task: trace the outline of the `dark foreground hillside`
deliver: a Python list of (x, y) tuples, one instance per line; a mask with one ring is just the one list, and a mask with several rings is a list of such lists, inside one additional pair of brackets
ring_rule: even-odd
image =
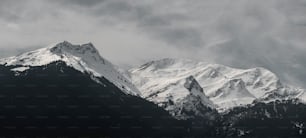
[(223, 127), (221, 127), (219, 132), (224, 134), (226, 136), (236, 136), (259, 137), (306, 137), (306, 131), (305, 127), (306, 117), (306, 105), (299, 103), (295, 100), (289, 100), (287, 101), (277, 101), (266, 104), (262, 103), (257, 103), (253, 106), (247, 107), (237, 107), (233, 109), (229, 112), (222, 115), (223, 119), (222, 124), (219, 125)]
[(14, 72), (10, 71), (11, 67), (0, 66), (0, 136), (27, 136), (31, 137), (36, 136), (92, 136), (96, 137), (100, 136), (123, 137), (128, 136), (132, 137), (145, 136), (171, 136), (175, 137), (187, 135), (187, 129), (183, 129), (189, 125), (184, 121), (178, 121), (172, 118), (166, 111), (147, 101), (137, 97), (124, 94), (121, 90), (104, 78), (98, 78), (103, 84), (102, 86), (91, 79), (89, 74), (84, 74), (69, 67), (63, 62), (57, 62), (41, 67), (34, 67), (24, 73), (15, 76)]

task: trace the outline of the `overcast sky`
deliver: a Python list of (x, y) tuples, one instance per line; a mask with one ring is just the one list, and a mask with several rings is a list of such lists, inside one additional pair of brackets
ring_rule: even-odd
[(259, 66), (267, 68), (273, 71), (285, 82), (306, 88), (306, 0), (57, 0), (0, 0), (0, 57), (8, 56), (45, 46), (49, 44), (66, 40), (75, 44), (91, 42), (98, 48), (103, 57), (124, 68), (138, 66), (146, 61), (168, 57), (193, 59), (228, 65), (233, 67), (248, 68)]

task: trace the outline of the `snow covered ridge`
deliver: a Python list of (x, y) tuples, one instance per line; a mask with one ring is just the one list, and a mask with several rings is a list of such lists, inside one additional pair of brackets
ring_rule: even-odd
[(48, 46), (48, 47), (24, 53), (16, 56), (0, 59), (0, 64), (8, 66), (15, 65), (23, 66), (11, 70), (14, 71), (21, 72), (25, 71), (29, 69), (33, 66), (41, 66), (49, 64), (56, 61), (64, 61), (67, 65), (72, 67), (79, 71), (83, 72), (87, 72), (92, 74), (96, 77), (104, 77), (113, 83), (119, 88), (123, 90), (125, 93), (133, 95), (139, 95), (140, 93), (137, 88), (120, 73), (116, 70), (114, 65), (107, 60), (100, 56), (99, 52), (91, 43), (79, 45), (74, 45), (66, 41), (60, 43)]
[(302, 89), (289, 87), (281, 83), (279, 79), (275, 74), (268, 70), (263, 68), (241, 69), (233, 68), (222, 65), (181, 59), (171, 59), (164, 59), (147, 63), (138, 68), (131, 69), (127, 76), (130, 76), (132, 83), (136, 85), (139, 89), (142, 97), (159, 104), (163, 101), (167, 101), (171, 97), (174, 101), (174, 103), (182, 99), (187, 96), (182, 96), (182, 91), (186, 91), (181, 81), (189, 76), (193, 76), (195, 79), (203, 89), (204, 95), (217, 106), (217, 110), (221, 112), (234, 107), (252, 104), (254, 100), (264, 102), (269, 102), (282, 99), (289, 99), (298, 98), (301, 102), (306, 102), (306, 91)]

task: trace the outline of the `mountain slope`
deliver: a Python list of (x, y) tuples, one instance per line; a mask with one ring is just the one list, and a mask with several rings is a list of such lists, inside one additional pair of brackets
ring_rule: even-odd
[(230, 79), (229, 81), (225, 83), (220, 87), (216, 90), (215, 90), (214, 94), (211, 99), (216, 104), (220, 107), (217, 108), (220, 110), (225, 110), (229, 108), (232, 108), (237, 106), (250, 104), (255, 100), (255, 96), (252, 95), (247, 89), (244, 82), (240, 79)]
[[(177, 118), (182, 119), (190, 118), (195, 116), (193, 115), (202, 116), (206, 113), (200, 109), (210, 108), (208, 110), (214, 109), (215, 105), (208, 98), (203, 92), (203, 90), (200, 85), (191, 74), (187, 74), (175, 77), (170, 77), (171, 74), (166, 73), (157, 71), (153, 73), (157, 74), (149, 74), (150, 70), (154, 70), (154, 68), (150, 68), (153, 66), (148, 66), (145, 65), (139, 69), (135, 69), (132, 73), (127, 75), (131, 77), (131, 79), (135, 85), (139, 88), (141, 92), (141, 96), (146, 99), (155, 103), (164, 108)], [(165, 68), (167, 64), (156, 64), (156, 67), (161, 68)], [(191, 112), (187, 115), (186, 112)], [(170, 73), (175, 73), (174, 71)], [(150, 63), (146, 64), (150, 65)]]
[(51, 45), (46, 48), (39, 49), (34, 51), (24, 53), (17, 56), (10, 57), (8, 58), (0, 59), (0, 64), (8, 66), (12, 66), (16, 65), (23, 66), (11, 70), (18, 72), (22, 72), (34, 66), (42, 66), (57, 61), (61, 61), (65, 62), (69, 66), (70, 66), (79, 71), (89, 73), (96, 77), (104, 77), (113, 83), (122, 90), (126, 93), (134, 95), (139, 95), (139, 90), (133, 86), (121, 73), (119, 73), (111, 63), (102, 57), (100, 55), (96, 48), (90, 43), (81, 45), (73, 45), (66, 41), (53, 45)]
[(304, 126), (306, 121), (305, 112), (306, 114), (305, 105), (296, 100), (278, 100), (268, 103), (255, 103), (254, 105), (246, 107), (236, 107), (230, 110), (226, 113), (221, 115), (223, 120), (221, 126), (224, 127), (219, 131), (228, 137), (263, 137), (300, 137), (302, 138), (306, 136), (306, 129)]
[[(42, 66), (32, 67), (17, 75), (11, 70), (21, 66), (8, 66), (0, 65), (0, 125), (1, 137), (7, 136), (18, 137), (64, 137), (68, 136), (77, 137), (87, 136), (96, 137), (130, 137), (153, 136), (155, 137), (168, 136), (176, 137), (188, 134), (183, 130), (178, 133), (174, 127), (188, 127), (187, 122), (178, 121), (174, 119), (165, 111), (154, 104), (139, 97), (126, 94), (111, 82), (104, 78), (96, 78), (100, 83), (93, 81), (93, 76), (88, 73), (83, 73), (67, 65), (66, 62), (58, 61)], [(153, 126), (161, 128), (156, 130)]]
[[(218, 106), (218, 110), (220, 111), (238, 106), (250, 104), (255, 100), (254, 99), (269, 102), (277, 99), (272, 96), (276, 94), (281, 98), (287, 97), (294, 98), (302, 98), (302, 96), (305, 91), (301, 89), (294, 89), (282, 84), (276, 75), (268, 70), (263, 68), (243, 69), (238, 69), (216, 64), (211, 64), (189, 60), (179, 59), (170, 59), (168, 58), (147, 63), (138, 68), (131, 69), (127, 76), (130, 76), (132, 82), (138, 87), (141, 92), (141, 94), (145, 99), (149, 95), (153, 95), (157, 92), (161, 93), (165, 91), (165, 89), (171, 85), (175, 85), (177, 81), (192, 75), (204, 90), (205, 95), (207, 95), (212, 102)], [(148, 99), (154, 102), (154, 99), (150, 98)], [(176, 91), (168, 92), (169, 93), (173, 93)]]

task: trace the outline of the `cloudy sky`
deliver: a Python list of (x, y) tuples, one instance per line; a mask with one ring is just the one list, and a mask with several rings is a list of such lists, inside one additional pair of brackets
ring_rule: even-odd
[(66, 40), (75, 44), (91, 42), (96, 46), (104, 57), (123, 68), (127, 68), (140, 65), (146, 61), (168, 57), (192, 59), (228, 65), (233, 67), (248, 68), (259, 66), (270, 69), (278, 75), (287, 83), (306, 88), (306, 0), (48, 0), (0, 0), (0, 57), (8, 56), (45, 46), (49, 44)]

